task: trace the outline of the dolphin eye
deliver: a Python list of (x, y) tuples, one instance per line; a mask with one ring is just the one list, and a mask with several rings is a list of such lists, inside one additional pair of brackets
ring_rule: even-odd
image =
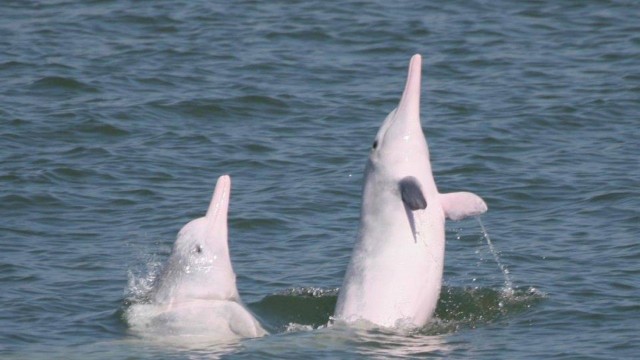
[(378, 140), (376, 140), (378, 139), (374, 140), (372, 147), (372, 149), (376, 149), (378, 145)]
[(195, 250), (195, 252), (199, 254), (202, 253), (202, 247), (200, 245), (196, 245)]

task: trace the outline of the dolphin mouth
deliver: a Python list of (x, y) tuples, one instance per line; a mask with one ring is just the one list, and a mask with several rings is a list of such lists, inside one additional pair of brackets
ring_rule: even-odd
[(230, 194), (231, 184), (231, 180), (229, 175), (223, 175), (218, 178), (210, 205), (205, 216), (207, 218), (213, 220), (217, 218), (222, 214), (226, 215), (228, 211)]
[(415, 118), (419, 119), (420, 113), (421, 76), (422, 64), (422, 58), (420, 54), (414, 54), (410, 60), (407, 78), (404, 90), (394, 118)]
[(421, 72), (422, 62), (420, 54), (415, 54), (410, 61), (405, 86), (398, 105), (387, 117), (383, 123), (378, 133), (377, 137), (381, 142), (385, 142), (387, 135), (393, 133), (395, 137), (401, 138), (406, 141), (414, 137), (419, 133), (422, 137), (422, 129), (420, 119)]

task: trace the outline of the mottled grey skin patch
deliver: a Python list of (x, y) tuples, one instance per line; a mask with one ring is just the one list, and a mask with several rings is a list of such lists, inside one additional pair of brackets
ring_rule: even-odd
[(407, 207), (413, 211), (421, 209), (425, 209), (427, 206), (427, 202), (425, 198), (420, 185), (418, 181), (415, 177), (411, 176), (407, 176), (399, 182), (400, 191), (402, 200)]

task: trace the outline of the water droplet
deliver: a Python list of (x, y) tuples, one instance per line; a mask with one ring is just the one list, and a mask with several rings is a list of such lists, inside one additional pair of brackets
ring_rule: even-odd
[(495, 249), (483, 224), (479, 216), (477, 220), (482, 230), (482, 234), (486, 241), (490, 251), (492, 254), (495, 261), (502, 272), (504, 277), (504, 287), (507, 292), (513, 292), (513, 284), (509, 275), (509, 271), (502, 263), (499, 257), (499, 253)]

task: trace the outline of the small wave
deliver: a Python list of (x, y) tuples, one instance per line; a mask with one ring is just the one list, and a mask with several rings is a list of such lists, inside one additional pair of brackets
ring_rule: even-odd
[(169, 103), (153, 102), (151, 105), (160, 109), (165, 110), (182, 115), (198, 118), (223, 117), (227, 115), (227, 109), (222, 105), (223, 101), (216, 99), (194, 99), (196, 100), (178, 101), (180, 102)]
[(73, 78), (68, 77), (56, 76), (47, 76), (35, 81), (31, 85), (32, 90), (53, 90), (57, 89), (62, 90), (72, 90), (84, 92), (96, 92), (99, 90), (92, 86), (86, 84)]
[(476, 288), (462, 288), (444, 287), (436, 311), (436, 322), (431, 326), (424, 327), (423, 331), (439, 333), (443, 331), (455, 330), (461, 327), (467, 327), (474, 328), (480, 325), (490, 323), (505, 317), (516, 315), (527, 310), (544, 299), (546, 294), (533, 287), (508, 289)]
[(13, 61), (7, 61), (0, 63), (0, 71), (7, 70), (14, 71), (22, 69), (28, 69), (34, 66), (33, 64), (17, 61), (15, 61), (11, 60)]
[(62, 152), (61, 155), (64, 155), (66, 157), (84, 157), (82, 156), (105, 157), (113, 155), (108, 149), (98, 146), (88, 146), (79, 145), (71, 147), (67, 150)]
[(289, 289), (267, 296), (258, 302), (249, 304), (249, 307), (265, 321), (276, 332), (289, 331), (293, 328), (291, 324), (296, 324), (296, 328), (305, 328), (308, 326), (315, 328), (326, 325), (333, 313), (337, 299), (337, 289), (325, 289), (310, 287)]
[(26, 195), (22, 194), (11, 194), (0, 197), (0, 201), (4, 207), (16, 209), (19, 208), (32, 206), (51, 207), (56, 207), (63, 206), (64, 202), (57, 197), (49, 193), (45, 193), (37, 194), (38, 193)]
[(51, 174), (57, 179), (68, 181), (81, 180), (87, 178), (96, 174), (96, 172), (90, 169), (84, 168), (59, 167), (52, 169)]
[(275, 97), (251, 95), (228, 98), (206, 99), (198, 99), (166, 103), (155, 101), (150, 104), (159, 109), (195, 118), (203, 118), (228, 117), (232, 114), (243, 114), (250, 110), (263, 110), (272, 114), (280, 114), (290, 107), (286, 102)]
[(25, 284), (32, 283), (40, 279), (40, 277), (31, 273), (29, 267), (16, 264), (8, 263), (0, 263), (0, 282), (5, 284), (14, 283), (19, 283), (23, 285)]
[(259, 95), (250, 95), (246, 96), (241, 96), (234, 99), (235, 101), (243, 103), (263, 105), (269, 106), (280, 107), (287, 107), (287, 103), (283, 101), (276, 98), (267, 96)]
[(328, 41), (333, 39), (333, 36), (319, 28), (309, 30), (304, 30), (272, 31), (265, 34), (265, 38), (272, 40), (287, 38), (285, 39), (298, 39), (306, 41)]
[(95, 120), (90, 120), (81, 124), (77, 128), (77, 130), (83, 133), (88, 134), (93, 134), (101, 136), (112, 137), (122, 136), (130, 134), (129, 132), (121, 127), (119, 127), (113, 124), (101, 121)]

